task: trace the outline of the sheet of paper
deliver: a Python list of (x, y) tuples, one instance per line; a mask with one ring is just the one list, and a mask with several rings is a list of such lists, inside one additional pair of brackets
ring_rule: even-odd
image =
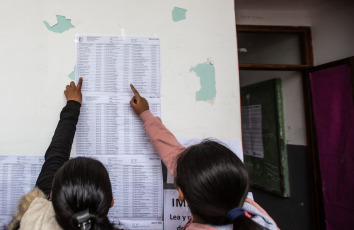
[(82, 76), (84, 80), (82, 88), (83, 100), (76, 136), (76, 155), (100, 155), (123, 154), (150, 154), (154, 151), (152, 146), (142, 127), (142, 122), (134, 113), (130, 107), (129, 103), (133, 95), (129, 85), (131, 82), (139, 92), (143, 96), (149, 101), (150, 109), (154, 115), (160, 116), (160, 44), (158, 38), (122, 37), (98, 36), (78, 36), (77, 41), (77, 55), (76, 80)]
[(7, 225), (15, 211), (17, 207), (17, 203), (20, 197), (30, 191), (34, 186), (41, 169), (44, 162), (44, 156), (8, 156), (0, 155), (0, 186), (1, 184), (0, 193), (0, 226)]
[(163, 185), (161, 169), (161, 160), (158, 156), (152, 155), (133, 155), (105, 156), (97, 155), (92, 157), (101, 161), (108, 170), (112, 186), (114, 201), (114, 205), (110, 210), (109, 215), (110, 219), (117, 223), (126, 220), (130, 220), (138, 218), (141, 220), (162, 220), (163, 194)]
[(164, 192), (164, 229), (173, 230), (181, 230), (183, 227), (191, 217), (191, 213), (189, 208), (187, 202), (181, 202), (178, 198), (178, 190), (174, 189), (165, 189)]
[(124, 229), (135, 230), (163, 230), (163, 221), (154, 221), (136, 220), (121, 220), (120, 223), (120, 227)]
[[(88, 95), (84, 92), (83, 99), (76, 135), (76, 155), (105, 155), (128, 154), (153, 154), (155, 150), (143, 128), (143, 123), (130, 107), (129, 102), (131, 98), (119, 99), (119, 96), (114, 96)], [(160, 113), (160, 102), (156, 103), (152, 100), (148, 99), (150, 104), (150, 109), (153, 114), (158, 116)]]
[[(243, 155), (242, 144), (241, 140), (225, 139), (218, 139), (218, 142), (228, 147), (229, 148), (243, 161)], [(197, 138), (177, 138), (177, 139), (183, 146), (187, 147), (195, 144), (199, 144), (203, 139)], [(168, 173), (167, 174), (167, 183), (169, 183), (173, 184), (174, 182), (174, 180), (172, 176)]]
[(109, 171), (113, 189), (115, 203), (109, 214), (110, 219), (125, 226), (125, 229), (162, 229), (163, 193), (163, 186), (161, 162), (143, 128), (143, 123), (130, 107), (130, 101), (133, 96), (130, 86), (131, 82), (142, 96), (148, 100), (151, 112), (156, 116), (160, 116), (160, 44), (158, 38), (121, 37), (100, 36), (77, 36), (77, 53), (76, 80), (83, 76), (83, 84), (82, 88), (83, 100), (76, 135), (76, 156), (92, 156), (103, 162)]
[(260, 158), (264, 158), (262, 127), (262, 110), (261, 105), (253, 105), (249, 106), (241, 106), (242, 120), (242, 132), (243, 140), (244, 154), (247, 155)]

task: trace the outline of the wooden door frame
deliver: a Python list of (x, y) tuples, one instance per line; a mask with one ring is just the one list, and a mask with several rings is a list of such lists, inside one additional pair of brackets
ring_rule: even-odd
[(313, 57), (312, 44), (311, 31), (310, 27), (306, 27), (276, 26), (269, 26), (247, 25), (236, 25), (237, 32), (242, 32), (265, 33), (296, 33), (300, 35), (300, 45), (302, 61), (304, 64), (295, 65), (287, 64), (247, 64), (243, 63), (243, 64), (239, 63), (239, 68), (242, 70), (281, 70), (290, 71), (288, 70), (297, 71), (303, 71), (313, 66)]
[(299, 33), (301, 42), (300, 45), (303, 64), (299, 65), (260, 64), (239, 64), (239, 70), (268, 70), (291, 71), (300, 71), (302, 75), (304, 102), (307, 142), (307, 146), (308, 152), (307, 157), (308, 161), (309, 183), (311, 206), (312, 224), (312, 229), (325, 229), (325, 220), (321, 177), (319, 165), (319, 161), (316, 135), (313, 114), (310, 84), (308, 76), (309, 70), (313, 68), (313, 56), (311, 32), (310, 27), (273, 26), (243, 25), (237, 25), (236, 28), (237, 32), (241, 32), (284, 33)]

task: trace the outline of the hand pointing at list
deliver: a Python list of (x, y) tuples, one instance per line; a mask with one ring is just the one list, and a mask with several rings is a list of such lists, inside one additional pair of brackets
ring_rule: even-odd
[(147, 101), (144, 97), (141, 97), (139, 93), (131, 83), (130, 86), (134, 95), (131, 100), (130, 103), (131, 106), (134, 111), (138, 116), (142, 113), (147, 110), (149, 110), (149, 105)]

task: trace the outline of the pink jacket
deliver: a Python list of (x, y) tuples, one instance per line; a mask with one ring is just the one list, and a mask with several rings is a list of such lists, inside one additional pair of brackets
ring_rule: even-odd
[[(172, 133), (163, 125), (159, 117), (154, 117), (151, 112), (148, 110), (143, 112), (140, 116), (144, 123), (144, 128), (148, 136), (156, 149), (158, 153), (168, 170), (171, 175), (173, 175), (176, 166), (176, 162), (178, 155), (184, 151), (185, 147), (181, 145)], [(194, 223), (192, 217), (189, 222), (185, 225), (183, 229), (192, 230), (216, 230), (216, 228), (204, 224)], [(267, 216), (274, 223), (269, 229), (277, 229), (275, 222), (271, 218), (258, 204), (251, 200), (247, 198), (245, 202), (252, 206), (260, 212)]]

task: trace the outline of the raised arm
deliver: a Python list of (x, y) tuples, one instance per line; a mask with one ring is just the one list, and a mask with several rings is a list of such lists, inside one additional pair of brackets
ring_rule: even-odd
[(157, 151), (162, 160), (166, 166), (172, 176), (176, 165), (176, 161), (179, 154), (184, 151), (185, 148), (180, 144), (172, 133), (164, 126), (159, 118), (153, 116), (149, 109), (149, 105), (146, 99), (140, 96), (140, 95), (133, 85), (130, 85), (134, 95), (131, 100), (130, 104), (135, 113), (143, 120), (144, 124), (144, 128), (147, 134)]
[(82, 99), (81, 91), (82, 81), (81, 77), (76, 87), (73, 81), (68, 86), (67, 84), (66, 89), (64, 92), (67, 100), (67, 104), (62, 110), (60, 114), (60, 119), (51, 142), (45, 154), (45, 161), (43, 165), (40, 173), (36, 182), (36, 186), (44, 192), (48, 197), (51, 191), (51, 187), (54, 176), (57, 171), (69, 158), (74, 136), (76, 129), (76, 125), (78, 121)]

